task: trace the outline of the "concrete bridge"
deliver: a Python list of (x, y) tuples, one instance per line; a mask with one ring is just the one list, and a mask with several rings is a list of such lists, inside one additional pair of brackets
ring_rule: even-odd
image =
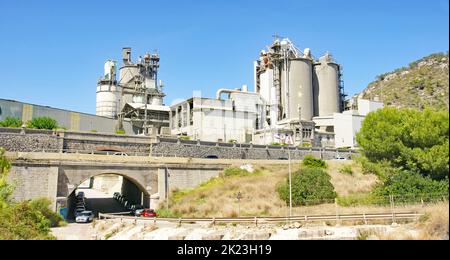
[[(17, 185), (12, 198), (18, 201), (42, 197), (46, 197), (52, 200), (52, 206), (55, 210), (61, 207), (69, 207), (74, 196), (74, 192), (81, 183), (93, 177), (105, 174), (113, 174), (123, 176), (122, 193), (128, 198), (136, 203), (141, 203), (145, 206), (149, 206), (159, 202), (160, 198), (165, 198), (167, 189), (177, 188), (181, 189), (192, 188), (218, 175), (226, 167), (244, 163), (259, 164), (276, 164), (287, 165), (287, 161), (275, 161), (218, 159), (214, 160), (208, 159), (182, 158), (163, 158), (144, 156), (128, 156), (104, 155), (26, 152), (7, 152), (6, 156), (13, 164), (8, 178)], [(166, 175), (168, 169), (170, 177)]]

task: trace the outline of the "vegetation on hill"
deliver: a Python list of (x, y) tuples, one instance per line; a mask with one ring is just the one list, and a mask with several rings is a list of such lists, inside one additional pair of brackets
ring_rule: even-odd
[(29, 201), (24, 201), (20, 203), (14, 203), (9, 199), (15, 187), (7, 183), (7, 175), (11, 165), (5, 157), (4, 154), (4, 149), (0, 148), (0, 240), (40, 240), (55, 239), (50, 233), (50, 228), (61, 224), (63, 220), (60, 216), (49, 209), (51, 203), (48, 199), (42, 198)]
[(377, 95), (386, 105), (401, 108), (411, 108), (422, 109), (429, 107), (441, 110), (449, 110), (449, 57), (448, 53), (438, 53), (430, 55), (412, 63), (407, 67), (400, 68), (391, 72), (377, 76), (376, 81), (372, 82), (368, 86), (362, 93), (364, 98), (373, 98)]
[[(255, 169), (253, 174), (235, 167), (227, 168), (222, 175), (204, 183), (194, 189), (174, 190), (170, 196), (169, 211), (165, 210), (165, 203), (160, 204), (161, 208), (158, 212), (165, 216), (180, 217), (226, 217), (249, 216), (287, 216), (289, 204), (278, 195), (277, 188), (287, 181), (288, 176), (287, 165), (280, 165), (260, 166), (254, 165)], [(363, 175), (359, 166), (350, 162), (327, 162), (328, 167), (325, 172), (331, 177), (328, 177), (338, 196), (345, 196), (349, 194), (369, 192), (377, 181), (377, 177), (371, 174)], [(294, 206), (292, 214), (335, 214), (335, 208), (334, 203), (311, 206)], [(344, 165), (352, 165), (353, 175), (342, 174), (338, 170)], [(292, 163), (292, 171), (297, 172), (301, 168), (306, 168), (297, 163)], [(316, 202), (334, 202), (333, 198), (320, 200)], [(240, 191), (242, 198), (238, 200), (237, 195)], [(349, 207), (348, 212), (358, 211)]]

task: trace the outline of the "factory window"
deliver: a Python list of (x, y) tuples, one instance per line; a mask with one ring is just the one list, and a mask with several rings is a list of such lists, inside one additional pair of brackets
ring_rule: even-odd
[(235, 101), (233, 99), (232, 104), (232, 110), (235, 111), (236, 111)]

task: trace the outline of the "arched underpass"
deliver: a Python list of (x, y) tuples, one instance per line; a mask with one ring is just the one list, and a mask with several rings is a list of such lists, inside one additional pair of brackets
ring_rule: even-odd
[(86, 210), (93, 211), (97, 218), (99, 212), (104, 213), (112, 213), (125, 212), (129, 211), (118, 201), (113, 198), (113, 193), (118, 192), (123, 195), (128, 202), (132, 205), (143, 205), (148, 208), (148, 199), (150, 195), (148, 193), (138, 182), (126, 176), (115, 173), (106, 173), (94, 176), (93, 176), (85, 180), (75, 188), (73, 192), (68, 197), (68, 219), (73, 220), (77, 202), (76, 195), (79, 191), (85, 193), (85, 204)]

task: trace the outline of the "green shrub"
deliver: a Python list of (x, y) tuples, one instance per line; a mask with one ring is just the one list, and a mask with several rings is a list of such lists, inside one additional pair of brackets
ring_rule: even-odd
[(189, 140), (192, 139), (188, 136), (179, 136), (179, 139), (182, 140)]
[(157, 216), (159, 218), (180, 218), (182, 215), (178, 212), (174, 212), (170, 210), (168, 210), (164, 208), (165, 209), (160, 209), (156, 210)]
[(94, 129), (93, 129), (89, 132), (93, 133), (97, 133), (98, 131)]
[(376, 196), (370, 193), (366, 193), (368, 194), (353, 194), (337, 198), (337, 202), (340, 206), (347, 207), (353, 206), (370, 205), (385, 205), (389, 204), (389, 197), (384, 197)]
[[(312, 205), (330, 202), (335, 199), (337, 195), (331, 182), (331, 177), (323, 170), (319, 168), (304, 168), (292, 174), (292, 202), (294, 206), (305, 205)], [(278, 186), (277, 190), (280, 197), (283, 200), (287, 203), (289, 203), (289, 180), (287, 180)]]
[(373, 195), (378, 196), (390, 196), (388, 195), (402, 196), (406, 199), (411, 196), (419, 196), (423, 194), (431, 195), (436, 194), (440, 195), (444, 194), (448, 194), (449, 184), (448, 179), (440, 181), (433, 180), (429, 177), (423, 177), (418, 173), (405, 171), (401, 171), (397, 173), (390, 176), (381, 184), (376, 187), (372, 192)]
[(237, 140), (233, 139), (231, 139), (227, 142), (230, 143), (237, 143)]
[(306, 155), (303, 160), (302, 163), (302, 165), (306, 167), (321, 168), (327, 168), (326, 162), (324, 160), (320, 159), (318, 159), (310, 155)]
[(22, 126), (22, 121), (18, 118), (7, 117), (2, 121), (0, 121), (0, 127), (7, 127), (14, 128), (18, 128)]
[(353, 170), (351, 165), (344, 165), (343, 167), (339, 169), (339, 172), (343, 174), (353, 175)]
[(31, 200), (29, 204), (31, 209), (34, 210), (38, 211), (46, 218), (50, 221), (50, 227), (56, 227), (60, 225), (63, 221), (63, 218), (58, 214), (50, 210), (51, 201), (49, 199), (45, 198), (38, 198), (38, 199)]
[(125, 130), (121, 129), (119, 129), (114, 132), (118, 135), (124, 135), (126, 133)]
[(246, 170), (242, 169), (238, 167), (227, 167), (229, 168), (225, 168), (223, 172), (223, 177), (238, 176), (244, 176), (249, 174), (250, 173)]
[(37, 129), (41, 129), (52, 130), (58, 128), (58, 124), (56, 120), (49, 117), (37, 117), (27, 122), (27, 128)]

